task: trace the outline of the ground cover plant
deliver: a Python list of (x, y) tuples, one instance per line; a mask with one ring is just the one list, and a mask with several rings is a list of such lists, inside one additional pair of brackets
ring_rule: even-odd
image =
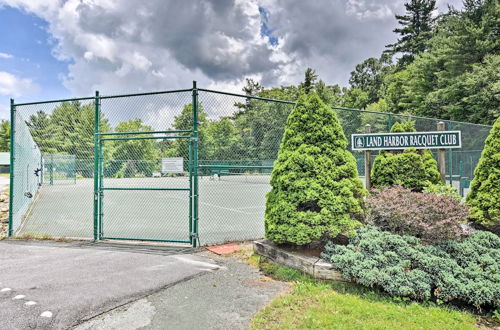
[(398, 234), (406, 234), (415, 236), (426, 241), (430, 241), (448, 239), (457, 239), (467, 234), (461, 226), (466, 222), (469, 208), (465, 205), (457, 198), (448, 196), (444, 193), (441, 195), (426, 192), (422, 193), (415, 192), (400, 186), (394, 186), (372, 191), (370, 196), (366, 200), (366, 205), (368, 209), (367, 223), (375, 225), (383, 230)]
[(342, 232), (352, 230), (359, 227), (363, 212), (362, 208), (364, 189), (358, 175), (355, 158), (347, 149), (347, 140), (334, 110), (324, 104), (316, 93), (302, 95), (288, 118), (283, 138), (270, 180), (272, 189), (267, 196), (265, 219), (265, 230), (267, 238), (277, 243), (307, 244), (328, 234), (334, 237)]
[[(398, 185), (417, 191), (421, 191), (427, 186), (431, 184), (443, 184), (437, 167), (437, 163), (432, 154), (429, 150), (419, 150), (412, 148), (408, 148), (404, 150), (393, 150), (389, 151), (383, 150), (376, 157), (373, 164), (372, 173), (372, 185), (376, 187)], [(416, 132), (413, 121), (404, 123), (396, 123), (391, 127), (391, 132)]]
[(261, 257), (260, 268), (265, 274), (277, 280), (292, 282), (290, 290), (279, 296), (269, 305), (256, 314), (252, 322), (251, 329), (368, 329), (413, 329), (417, 328), (434, 329), (476, 329), (479, 318), (468, 312), (461, 311), (430, 303), (410, 303), (387, 296), (375, 289), (352, 283), (330, 282), (316, 281), (296, 270), (271, 263)]
[(496, 121), (487, 139), (480, 159), (474, 173), (474, 178), (471, 184), (471, 190), (467, 197), (467, 203), (471, 208), (471, 217), (476, 224), (487, 228), (493, 230), (496, 234), (500, 234), (500, 116)]
[(332, 262), (334, 268), (340, 270), (345, 278), (368, 287), (379, 287), (393, 297), (422, 301), (433, 300), (437, 302), (456, 302), (469, 304), (479, 309), (500, 309), (500, 238), (491, 232), (479, 231), (461, 241), (443, 241), (433, 245), (424, 245), (418, 238), (407, 235), (398, 235), (383, 231), (373, 226), (367, 226), (357, 230), (357, 235), (351, 238), (347, 246), (341, 246), (328, 243), (322, 255), (323, 258)]

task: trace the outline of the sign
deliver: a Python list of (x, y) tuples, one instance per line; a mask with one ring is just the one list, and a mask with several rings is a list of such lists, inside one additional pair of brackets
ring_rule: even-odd
[(394, 150), (410, 148), (423, 149), (440, 149), (461, 148), (461, 131), (436, 131), (432, 132), (419, 132), (397, 133), (379, 133), (357, 134), (351, 134), (351, 140), (352, 150)]
[(167, 173), (183, 173), (184, 171), (184, 165), (183, 167), (184, 162), (182, 157), (174, 157), (172, 158), (162, 158), (162, 173), (166, 174)]

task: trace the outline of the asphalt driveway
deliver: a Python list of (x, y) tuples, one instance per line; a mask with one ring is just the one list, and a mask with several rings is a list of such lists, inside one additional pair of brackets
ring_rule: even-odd
[(194, 278), (199, 275), (219, 269), (216, 263), (209, 257), (192, 254), (193, 250), (177, 248), (154, 248), (134, 247), (128, 248), (116, 245), (81, 243), (53, 243), (4, 240), (0, 242), (0, 317), (2, 329), (66, 329), (108, 311), (158, 291)]

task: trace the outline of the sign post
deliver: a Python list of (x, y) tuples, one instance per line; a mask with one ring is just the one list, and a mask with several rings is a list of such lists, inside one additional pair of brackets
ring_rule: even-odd
[[(367, 190), (371, 189), (371, 157), (370, 152), (369, 150), (365, 150), (365, 185)], [(371, 125), (366, 123), (365, 128), (365, 133), (367, 134), (371, 133)]]
[[(446, 164), (445, 159), (446, 159), (445, 155), (446, 149), (442, 148), (438, 150), (438, 166), (442, 181), (445, 182), (446, 178)], [(437, 130), (440, 131), (445, 131), (445, 123), (441, 121), (437, 125)]]

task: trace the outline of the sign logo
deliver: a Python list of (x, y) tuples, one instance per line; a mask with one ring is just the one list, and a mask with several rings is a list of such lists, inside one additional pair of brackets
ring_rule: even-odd
[(357, 148), (361, 148), (364, 147), (363, 139), (361, 137), (357, 137), (356, 140), (356, 146)]

